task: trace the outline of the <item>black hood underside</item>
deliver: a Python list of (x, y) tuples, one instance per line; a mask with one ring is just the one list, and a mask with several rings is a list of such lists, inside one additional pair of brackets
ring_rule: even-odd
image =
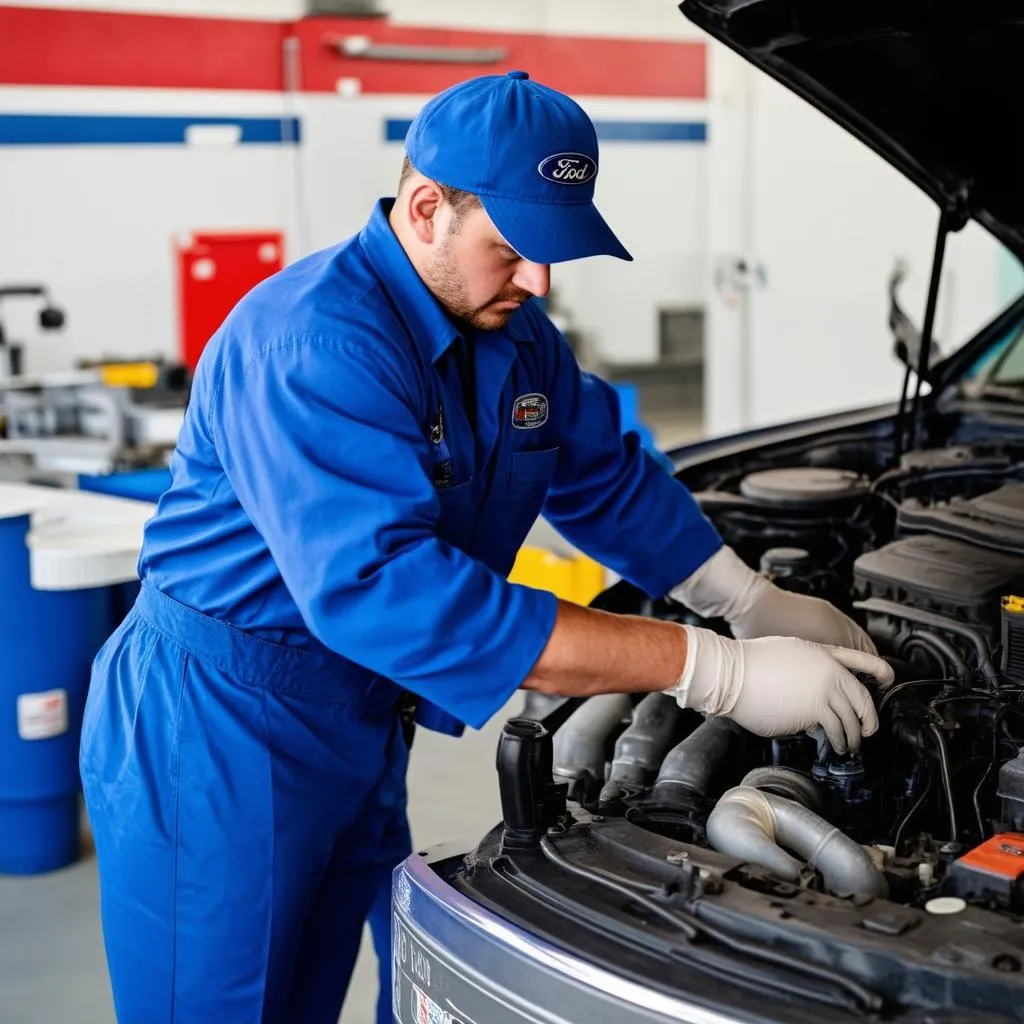
[(1020, 115), (1020, 69), (1024, 48), (1024, 4), (1005, 0), (759, 0), (684, 0), (680, 7), (692, 21), (821, 110), (889, 161), (954, 217), (974, 218), (1017, 255), (1024, 259), (1024, 189), (1021, 184), (1021, 166), (1024, 155), (1024, 124)]

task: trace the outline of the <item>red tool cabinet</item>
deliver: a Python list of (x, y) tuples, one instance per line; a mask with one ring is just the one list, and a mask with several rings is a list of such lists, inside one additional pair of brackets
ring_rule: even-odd
[(207, 342), (236, 303), (257, 283), (283, 267), (283, 234), (278, 231), (261, 232), (232, 232), (196, 233), (175, 243), (178, 281), (179, 353), (182, 362), (193, 370)]

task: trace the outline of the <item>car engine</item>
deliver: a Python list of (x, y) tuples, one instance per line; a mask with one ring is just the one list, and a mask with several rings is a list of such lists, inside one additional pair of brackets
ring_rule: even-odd
[[(836, 755), (822, 735), (759, 740), (731, 723), (680, 710), (671, 697), (656, 693), (637, 700), (617, 694), (589, 698), (553, 735), (553, 772), (576, 804), (606, 819), (618, 817), (671, 839), (743, 858), (791, 884), (844, 896), (879, 896), (941, 912), (972, 903), (1005, 914), (1024, 913), (1024, 831), (1024, 487), (1019, 454), (994, 448), (962, 446), (906, 453), (896, 468), (872, 476), (871, 467), (816, 464), (814, 451), (799, 464), (723, 475), (695, 493), (726, 541), (782, 588), (826, 598), (861, 621), (896, 672), (896, 684), (875, 693), (881, 728), (854, 755)], [(680, 605), (643, 601), (643, 613), (724, 630), (724, 623), (702, 621)], [(626, 597), (612, 590), (603, 604), (611, 610), (625, 610)]]
[[(827, 599), (861, 622), (894, 670), (895, 681), (885, 688), (865, 679), (877, 706), (880, 728), (854, 754), (837, 754), (822, 734), (759, 738), (730, 721), (681, 709), (670, 694), (604, 694), (584, 700), (530, 696), (522, 713), (504, 724), (496, 758), (503, 820), (443, 873), (448, 885), (464, 898), (538, 938), (647, 989), (716, 1002), (726, 990), (734, 1019), (809, 1024), (822, 1020), (880, 1019), (922, 1024), (1024, 1020), (1024, 622), (1024, 437), (1006, 432), (997, 444), (951, 433), (947, 444), (896, 455), (877, 434), (856, 426), (825, 435), (784, 437), (773, 445), (728, 449), (709, 461), (698, 451), (676, 471), (730, 546), (782, 588)], [(728, 633), (725, 621), (705, 619), (667, 597), (653, 600), (623, 579), (592, 602), (607, 612), (657, 617)]]

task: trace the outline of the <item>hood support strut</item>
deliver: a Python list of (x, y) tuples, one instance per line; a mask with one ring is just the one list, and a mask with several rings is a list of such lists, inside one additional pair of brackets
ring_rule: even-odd
[(903, 452), (913, 448), (923, 433), (923, 408), (921, 400), (921, 391), (923, 383), (927, 378), (938, 297), (948, 235), (963, 229), (969, 218), (967, 212), (966, 191), (950, 200), (940, 213), (933, 255), (930, 279), (918, 353), (918, 363), (915, 371), (916, 383), (912, 406), (908, 418), (906, 407), (912, 369), (909, 361), (905, 371), (894, 432), (894, 464), (898, 465)]

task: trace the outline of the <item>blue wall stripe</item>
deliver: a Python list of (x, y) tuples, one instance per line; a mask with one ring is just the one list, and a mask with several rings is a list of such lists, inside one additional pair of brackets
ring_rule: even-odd
[(386, 142), (404, 142), (407, 133), (412, 123), (411, 119), (386, 119), (384, 123), (384, 134)]
[[(180, 145), (185, 143), (186, 128), (195, 125), (238, 125), (241, 130), (240, 144), (278, 144), (301, 141), (301, 121), (297, 118), (256, 118), (24, 114), (0, 114), (0, 145), (15, 146), (44, 145)], [(681, 122), (619, 121), (595, 121), (598, 138), (604, 142), (664, 143), (669, 142), (706, 142), (708, 125), (702, 121)], [(384, 133), (386, 142), (402, 142), (411, 123), (410, 119), (386, 119)]]
[(19, 114), (0, 114), (0, 145), (15, 146), (46, 145), (144, 145), (185, 144), (186, 128), (198, 125), (235, 125), (241, 128), (240, 144), (281, 144), (301, 140), (301, 126), (298, 118), (258, 118), (81, 115)]
[[(637, 142), (644, 143), (667, 142), (705, 142), (707, 138), (707, 124), (700, 121), (684, 122), (615, 121), (596, 121), (595, 126), (599, 140), (606, 142)], [(412, 121), (407, 119), (387, 119), (384, 126), (385, 142), (403, 142)]]
[(596, 121), (595, 126), (599, 140), (605, 142), (705, 142), (707, 138), (707, 127), (705, 122), (655, 122), (633, 121)]
[[(125, 145), (184, 144), (186, 129), (194, 125), (238, 125), (241, 130), (240, 144), (279, 144), (301, 140), (301, 124), (298, 118), (266, 118), (13, 114), (0, 114), (0, 145)], [(595, 126), (600, 140), (606, 142), (705, 142), (707, 138), (706, 122), (596, 121)], [(386, 119), (384, 126), (385, 141), (402, 142), (411, 123), (410, 119)]]

